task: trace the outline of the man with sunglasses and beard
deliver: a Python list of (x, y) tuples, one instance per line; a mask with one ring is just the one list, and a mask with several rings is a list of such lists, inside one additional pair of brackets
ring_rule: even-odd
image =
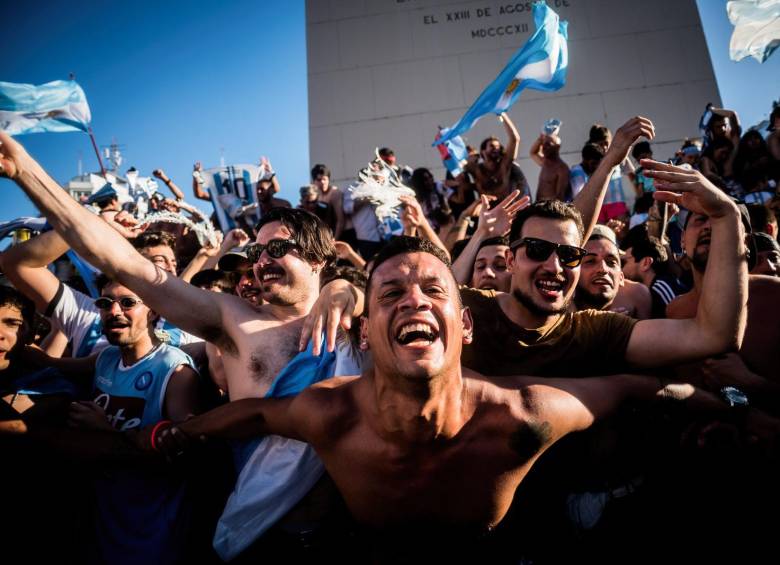
[[(332, 376), (335, 354), (312, 355), (310, 351), (298, 354), (298, 344), (304, 318), (318, 297), (320, 272), (335, 256), (331, 231), (315, 216), (302, 210), (275, 208), (263, 216), (257, 227), (256, 243), (246, 246), (247, 255), (254, 264), (254, 274), (261, 286), (262, 305), (254, 307), (237, 296), (209, 292), (190, 285), (152, 264), (136, 252), (129, 243), (110, 227), (76, 203), (15, 140), (0, 131), (0, 173), (17, 182), (61, 235), (90, 263), (137, 294), (147, 305), (179, 327), (216, 345), (221, 351), (231, 401), (252, 397), (295, 393), (311, 382)], [(260, 501), (268, 513), (267, 520), (256, 528), (247, 528), (244, 522), (234, 525), (244, 538), (225, 542), (230, 548), (216, 548), (222, 557), (233, 558), (237, 548), (244, 549), (253, 538), (245, 538), (251, 533), (260, 533), (273, 524), (303, 497), (322, 475), (322, 466), (307, 446), (293, 440), (270, 441), (258, 446), (247, 446), (236, 455), (240, 469), (251, 458), (253, 463), (276, 462), (276, 468), (264, 474), (277, 482), (261, 485), (263, 493), (277, 492), (279, 499)], [(280, 464), (286, 452), (289, 465)], [(309, 514), (307, 527), (317, 519)], [(258, 489), (252, 487), (250, 494), (257, 495)], [(231, 536), (229, 525), (224, 539)], [(290, 537), (297, 539), (295, 530)]]
[[(100, 316), (103, 331), (110, 345), (92, 356), (78, 359), (57, 359), (38, 354), (38, 363), (56, 367), (75, 381), (89, 379), (84, 384), (91, 385), (90, 401), (71, 402), (68, 412), (68, 425), (87, 434), (99, 431), (121, 434), (172, 421), (180, 422), (198, 412), (198, 378), (192, 359), (180, 349), (161, 342), (155, 335), (155, 323), (158, 317), (139, 297), (121, 284), (101, 274), (96, 281), (100, 296), (94, 302)], [(86, 452), (93, 448), (109, 470), (93, 478), (95, 507), (95, 545), (87, 551), (95, 553), (88, 560), (98, 562), (176, 562), (183, 557), (189, 537), (189, 529), (180, 525), (189, 523), (189, 505), (185, 503), (186, 481), (168, 470), (161, 471), (158, 465), (139, 466), (140, 459), (125, 467), (120, 458), (112, 462), (111, 457), (126, 452), (128, 446), (122, 447), (123, 439), (118, 436), (103, 446), (85, 447)], [(67, 434), (59, 439), (66, 446), (78, 437)], [(61, 430), (53, 429), (47, 433), (54, 438), (60, 437)], [(92, 435), (84, 435), (80, 442), (88, 446)]]

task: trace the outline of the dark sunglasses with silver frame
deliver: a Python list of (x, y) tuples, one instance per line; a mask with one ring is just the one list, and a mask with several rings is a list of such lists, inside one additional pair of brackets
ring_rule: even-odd
[(272, 239), (267, 244), (251, 243), (246, 245), (244, 249), (248, 259), (253, 264), (258, 262), (263, 252), (267, 251), (268, 255), (274, 259), (278, 259), (290, 252), (293, 248), (298, 248), (298, 242), (294, 239)]
[(525, 246), (527, 257), (533, 261), (542, 262), (547, 260), (553, 252), (556, 252), (562, 265), (567, 268), (575, 268), (579, 266), (587, 253), (585, 249), (579, 247), (551, 242), (543, 239), (529, 237), (525, 237), (510, 243), (510, 249), (514, 252), (518, 247)]
[(93, 302), (98, 309), (106, 311), (111, 310), (115, 302), (119, 304), (120, 308), (124, 311), (130, 310), (139, 304), (144, 303), (141, 299), (130, 297), (123, 297), (116, 299), (112, 299), (108, 297), (99, 297)]

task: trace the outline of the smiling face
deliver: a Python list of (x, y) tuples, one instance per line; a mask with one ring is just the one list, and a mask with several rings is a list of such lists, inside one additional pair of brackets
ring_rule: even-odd
[(471, 325), (470, 311), (461, 307), (458, 288), (452, 273), (441, 261), (429, 253), (415, 252), (396, 255), (380, 264), (372, 274), (367, 297), (368, 308), (366, 317), (361, 320), (361, 337), (368, 342), (376, 370), (385, 375), (395, 375), (409, 379), (431, 379), (459, 367), (462, 344), (470, 340)]
[(25, 323), (20, 309), (10, 303), (0, 307), (0, 371), (7, 369), (10, 363), (9, 356), (10, 352), (21, 342), (20, 340), (25, 328)]
[(255, 277), (253, 267), (250, 261), (246, 260), (241, 260), (236, 266), (235, 272), (239, 275), (239, 279), (235, 286), (235, 291), (237, 295), (254, 306), (256, 306), (262, 303), (261, 292), (261, 286)]
[(101, 289), (101, 297), (106, 297), (115, 301), (108, 310), (99, 310), (104, 333), (111, 345), (126, 346), (132, 345), (147, 337), (156, 315), (140, 301), (130, 309), (122, 309), (117, 301), (123, 298), (129, 298), (140, 300), (136, 294), (120, 284), (111, 281)]
[[(289, 252), (280, 258), (274, 258), (269, 255), (267, 249), (263, 251), (258, 261), (253, 266), (254, 274), (260, 287), (262, 300), (269, 303), (282, 306), (293, 305), (308, 299), (311, 288), (318, 288), (319, 277), (315, 272), (316, 267), (303, 259), (297, 248), (292, 248)], [(274, 221), (263, 225), (257, 235), (256, 242), (264, 245), (274, 239), (294, 239), (291, 231), (279, 222)]]
[[(506, 255), (508, 265), (512, 272), (511, 291), (514, 297), (534, 316), (541, 318), (565, 312), (570, 302), (578, 281), (580, 267), (572, 268), (563, 267), (557, 254), (553, 252), (545, 261), (535, 261), (527, 257), (525, 245), (515, 249), (514, 254), (510, 249)], [(532, 237), (555, 243), (576, 246), (580, 246), (580, 237), (575, 221), (540, 217), (531, 217), (524, 222), (520, 237)]]
[(613, 302), (623, 281), (623, 273), (617, 247), (611, 242), (605, 239), (593, 239), (584, 246), (588, 253), (585, 257), (580, 268), (580, 275), (577, 290), (577, 297), (578, 303), (599, 309), (605, 308)]
[(487, 245), (479, 250), (475, 260), (471, 284), (472, 288), (496, 290), (502, 292), (508, 292), (511, 284), (511, 271), (508, 270), (506, 259), (506, 252), (509, 248), (505, 245)]

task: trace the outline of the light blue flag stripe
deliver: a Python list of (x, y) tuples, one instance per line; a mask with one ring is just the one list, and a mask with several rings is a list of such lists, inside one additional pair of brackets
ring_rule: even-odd
[(567, 38), (567, 22), (559, 20), (559, 16), (542, 1), (533, 4), (533, 13), (536, 30), (529, 40), (522, 46), (498, 76), (482, 93), (459, 121), (453, 126), (442, 131), (442, 136), (434, 141), (435, 146), (467, 131), (483, 116), (489, 113), (499, 114), (507, 110), (516, 100), (525, 87), (545, 91), (554, 91), (560, 89), (565, 84), (568, 61)]
[(11, 135), (46, 132), (88, 131), (91, 115), (84, 91), (74, 80), (61, 80), (39, 85), (0, 82), (0, 129)]

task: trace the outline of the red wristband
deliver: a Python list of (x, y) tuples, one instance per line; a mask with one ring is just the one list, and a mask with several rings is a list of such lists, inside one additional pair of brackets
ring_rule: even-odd
[(162, 426), (168, 425), (172, 425), (172, 420), (161, 420), (154, 426), (151, 432), (150, 442), (151, 446), (154, 451), (160, 451), (156, 443), (156, 437), (157, 433)]

